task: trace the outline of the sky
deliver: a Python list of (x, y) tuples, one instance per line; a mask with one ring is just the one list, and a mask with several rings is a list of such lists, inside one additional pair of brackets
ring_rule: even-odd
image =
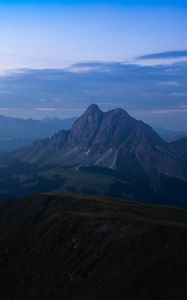
[[(179, 73), (186, 79), (187, 45), (186, 29), (187, 25), (187, 0), (159, 0), (155, 1), (129, 0), (112, 1), (86, 0), (70, 1), (56, 0), (51, 1), (43, 0), (34, 1), (9, 0), (5, 1), (0, 0), (0, 113), (15, 116), (41, 118), (46, 115), (68, 117), (78, 111), (82, 111), (91, 100), (100, 103), (108, 94), (107, 90), (110, 80), (103, 78), (103, 71), (96, 71), (85, 63), (96, 63), (96, 69), (98, 62), (103, 64), (107, 62), (110, 66), (115, 63), (130, 65), (140, 65), (142, 71), (138, 69), (139, 87), (142, 83), (141, 93), (132, 96), (133, 88), (139, 90), (136, 83), (127, 85), (125, 79), (117, 83), (122, 90), (118, 90), (116, 80), (114, 68), (109, 68), (112, 73), (114, 83), (109, 107), (115, 107), (119, 104), (135, 113), (139, 118), (150, 119), (165, 127), (174, 127), (175, 120), (186, 117), (187, 93)], [(149, 68), (144, 69), (145, 66), (166, 65), (172, 65), (176, 63), (183, 64), (178, 71), (168, 71), (168, 67), (160, 69), (159, 80), (164, 76), (165, 87), (170, 87), (169, 96), (165, 96), (162, 84), (160, 84), (155, 97), (154, 85), (159, 83), (156, 74), (151, 85), (148, 75), (145, 82), (142, 72), (151, 72)], [(88, 90), (89, 73), (93, 74), (98, 90), (97, 96), (91, 96), (92, 86), (87, 99), (82, 94), (82, 90)], [(56, 70), (57, 74), (52, 76), (52, 80), (49, 84), (50, 90), (50, 100), (45, 101), (46, 93), (42, 85), (45, 76), (49, 76), (48, 69)], [(28, 79), (28, 70), (35, 70), (31, 75), (38, 77), (37, 70), (44, 70), (40, 75), (40, 86), (34, 87), (34, 79)], [(80, 87), (74, 88), (75, 83), (70, 81), (81, 77), (84, 73), (85, 85), (81, 82)], [(58, 77), (58, 70), (62, 70), (61, 85), (64, 89), (60, 89), (60, 84), (57, 80), (55, 91), (54, 76)], [(71, 92), (71, 84), (79, 95), (74, 95), (74, 101)], [(181, 124), (180, 129), (187, 128), (187, 121)], [(63, 101), (58, 100), (58, 107), (56, 107), (56, 93)], [(100, 76), (103, 80), (102, 85), (102, 93), (99, 87)], [(172, 82), (169, 75), (165, 78), (165, 73), (172, 72)], [(64, 88), (66, 80), (68, 82), (69, 92)], [(146, 97), (149, 89), (150, 102)], [(41, 105), (42, 98), (42, 110), (36, 111)], [(20, 82), (20, 72), (22, 76), (22, 82)], [(123, 69), (124, 77), (127, 71)], [(31, 94), (36, 99), (30, 99)], [(128, 96), (130, 101), (124, 100)], [(172, 114), (167, 112), (172, 109)], [(151, 115), (156, 110), (155, 116)], [(176, 70), (172, 66), (170, 70)]]
[(59, 0), (49, 1), (20, 1), (8, 0), (6, 1), (0, 0), (0, 73), (8, 69), (23, 68), (60, 68), (72, 63), (83, 61), (132, 61), (138, 56), (151, 53), (187, 49), (187, 40), (186, 36), (187, 20), (187, 0), (170, 1), (166, 0), (160, 1), (143, 1), (137, 0), (125, 1), (121, 0), (111, 1), (85, 1), (81, 0), (75, 1), (63, 1)]

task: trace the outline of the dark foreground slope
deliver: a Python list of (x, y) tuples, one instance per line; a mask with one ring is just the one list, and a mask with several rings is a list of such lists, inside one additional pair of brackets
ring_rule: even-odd
[(60, 299), (87, 299), (94, 300), (98, 299), (161, 300), (184, 300), (187, 293), (186, 279), (187, 275), (187, 210), (162, 207), (157, 207), (134, 204), (109, 198), (68, 196), (60, 194), (43, 194), (26, 200), (14, 201), (1, 205), (0, 210), (0, 300), (19, 299), (53, 300)]

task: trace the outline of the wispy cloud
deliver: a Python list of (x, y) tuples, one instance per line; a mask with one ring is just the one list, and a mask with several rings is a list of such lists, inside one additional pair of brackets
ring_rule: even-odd
[(52, 111), (55, 111), (56, 109), (56, 108), (42, 107), (44, 108), (40, 107), (34, 108), (35, 111), (50, 111), (48, 112)]
[(104, 63), (78, 63), (80, 64), (75, 64), (68, 67), (67, 69), (69, 72), (76, 73), (86, 73), (97, 72), (101, 72), (106, 73), (104, 72), (109, 72), (111, 71), (110, 64)]
[(0, 111), (2, 112), (7, 111), (10, 109), (5, 107), (0, 107)]
[(178, 112), (182, 113), (186, 111), (186, 107), (181, 107), (180, 104), (187, 105), (187, 63), (184, 62), (167, 65), (145, 66), (134, 64), (117, 63), (113, 62), (109, 63), (90, 63), (85, 63), (72, 65), (71, 68), (55, 69), (29, 70), (21, 70), (21, 72), (14, 72), (4, 76), (0, 76), (0, 107), (5, 108), (10, 108), (8, 113), (17, 114), (15, 108), (20, 110), (20, 115), (33, 116), (44, 116), (48, 115), (53, 116), (67, 117), (80, 114), (91, 103), (98, 103), (105, 110), (111, 108), (120, 106), (130, 111), (138, 110), (140, 112), (145, 110), (149, 113), (153, 112), (152, 116), (168, 114)]
[(183, 106), (176, 108), (160, 109), (155, 110), (147, 111), (149, 113), (156, 114), (160, 115), (158, 114), (167, 114), (182, 113), (187, 113), (187, 106), (183, 105), (185, 106), (181, 107)]
[(187, 50), (183, 50), (181, 51), (169, 51), (157, 53), (153, 53), (145, 55), (139, 56), (135, 59), (142, 60), (146, 60), (163, 59), (172, 59), (183, 58), (187, 58)]
[(175, 81), (163, 81), (165, 82), (161, 82), (160, 85), (173, 87), (177, 87), (181, 85), (177, 82)]
[(174, 92), (169, 94), (171, 95), (169, 96), (178, 97), (187, 97), (187, 93), (179, 92)]

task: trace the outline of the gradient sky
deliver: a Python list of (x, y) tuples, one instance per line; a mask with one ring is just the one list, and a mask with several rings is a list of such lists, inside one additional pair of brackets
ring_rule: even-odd
[(187, 20), (187, 1), (182, 0), (174, 1), (140, 1), (136, 0), (122, 1), (80, 1), (57, 1), (14, 1), (9, 0), (0, 2), (0, 72), (10, 69), (19, 68), (47, 68), (62, 67), (75, 62), (95, 60), (98, 61), (132, 61), (134, 57), (150, 53), (174, 50), (183, 50), (187, 49), (187, 40), (186, 36)]
[[(90, 102), (104, 103), (103, 107), (107, 109), (107, 89), (111, 86), (109, 77), (112, 76), (114, 84), (109, 96), (113, 94), (108, 104), (108, 108), (120, 106), (134, 111), (136, 116), (147, 121), (152, 120), (165, 127), (172, 128), (187, 129), (187, 92), (186, 87), (187, 70), (186, 66), (187, 58), (187, 0), (146, 0), (95, 1), (83, 0), (71, 1), (55, 0), (23, 1), (9, 0), (5, 1), (1, 0), (0, 5), (0, 113), (15, 116), (40, 118), (46, 115), (68, 117), (82, 112)], [(128, 66), (123, 71), (123, 77), (118, 83), (119, 75), (112, 66), (109, 71), (110, 75), (103, 76), (103, 68), (100, 73), (97, 65), (93, 66), (75, 65), (75, 64), (85, 62), (116, 62), (141, 65), (143, 69), (138, 69), (137, 77), (139, 81), (133, 82), (134, 74), (128, 72)], [(64, 69), (69, 70), (61, 75), (61, 81), (55, 81), (59, 74), (52, 75), (50, 83), (48, 69)], [(160, 68), (158, 74), (143, 66), (171, 64), (171, 68)], [(33, 73), (37, 80), (28, 78), (28, 69), (41, 69), (45, 71), (41, 74), (36, 72)], [(79, 86), (70, 80), (81, 80), (83, 72), (85, 77)], [(19, 69), (27, 69), (23, 72), (22, 81), (19, 76)], [(90, 88), (89, 77), (93, 75), (93, 86)], [(183, 63), (178, 67), (172, 67), (175, 62)], [(130, 76), (130, 83), (128, 83), (125, 76)], [(48, 81), (48, 97), (45, 88)], [(71, 85), (75, 88), (73, 96), (71, 89)], [(101, 87), (100, 83), (101, 77), (103, 81)], [(154, 74), (150, 81), (150, 74)], [(95, 85), (98, 91), (93, 90)], [(68, 89), (65, 83), (68, 82)]]

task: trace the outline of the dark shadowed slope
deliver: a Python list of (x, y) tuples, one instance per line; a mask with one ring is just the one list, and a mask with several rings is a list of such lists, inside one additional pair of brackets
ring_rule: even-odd
[(182, 300), (186, 299), (187, 289), (186, 281), (187, 275), (187, 211), (174, 208), (139, 205), (110, 198), (71, 196), (60, 194), (44, 194), (25, 200), (10, 202), (0, 206), (0, 300), (26, 300), (67, 300), (104, 299), (111, 300), (115, 299), (138, 300)]
[(177, 152), (179, 156), (180, 155), (182, 159), (187, 160), (187, 137), (183, 138), (182, 138), (175, 141), (171, 143), (172, 148), (176, 151), (176, 154)]

